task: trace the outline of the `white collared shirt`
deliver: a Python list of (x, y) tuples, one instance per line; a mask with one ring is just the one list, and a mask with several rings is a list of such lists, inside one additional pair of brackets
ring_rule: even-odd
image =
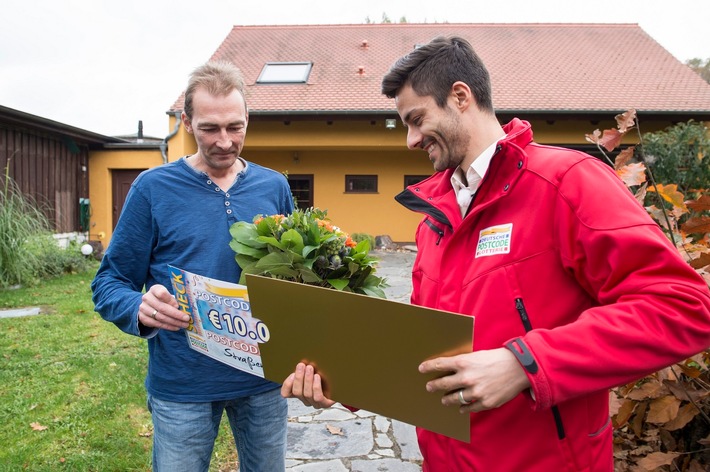
[[(457, 200), (460, 207), (462, 218), (466, 214), (473, 196), (477, 190), (479, 185), (489, 166), (492, 158), (495, 152), (498, 141), (495, 141), (475, 159), (466, 171), (465, 176), (463, 170), (459, 165), (451, 176), (451, 183), (456, 194)], [(468, 185), (463, 183), (468, 181)]]

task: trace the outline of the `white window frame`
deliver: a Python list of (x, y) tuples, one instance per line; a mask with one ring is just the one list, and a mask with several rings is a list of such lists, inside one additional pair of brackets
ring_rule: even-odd
[(263, 84), (306, 83), (309, 77), (312, 67), (312, 62), (269, 62), (264, 65), (256, 83)]

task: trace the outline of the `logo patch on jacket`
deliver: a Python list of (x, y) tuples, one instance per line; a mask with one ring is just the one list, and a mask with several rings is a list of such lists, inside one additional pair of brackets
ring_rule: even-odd
[(475, 256), (476, 258), (501, 254), (506, 254), (510, 252), (511, 239), (513, 226), (512, 222), (507, 224), (499, 225), (486, 228), (480, 231)]

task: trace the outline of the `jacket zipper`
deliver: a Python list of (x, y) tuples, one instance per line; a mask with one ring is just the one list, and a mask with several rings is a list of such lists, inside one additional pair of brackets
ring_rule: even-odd
[[(526, 332), (532, 331), (532, 326), (526, 309), (523, 302), (522, 298), (516, 298), (515, 301), (516, 308)], [(557, 435), (560, 440), (565, 439), (566, 435), (560, 412), (558, 407), (555, 405), (551, 407), (557, 430)]]
[(438, 238), (436, 242), (437, 247), (444, 235), (444, 231), (439, 228), (432, 222), (428, 219), (425, 219), (425, 222), (429, 228), (438, 234)]

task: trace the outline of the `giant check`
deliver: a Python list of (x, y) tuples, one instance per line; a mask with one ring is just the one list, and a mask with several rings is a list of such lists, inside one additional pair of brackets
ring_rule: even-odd
[(171, 277), (176, 298), (182, 310), (191, 316), (192, 322), (186, 332), (191, 348), (242, 371), (280, 383), (293, 371), (298, 361), (314, 365), (324, 381), (327, 396), (338, 402), (370, 411), (464, 441), (469, 441), (469, 415), (461, 415), (456, 407), (443, 407), (440, 395), (426, 392), (425, 383), (434, 376), (419, 374), (418, 365), (424, 360), (445, 355), (461, 354), (472, 350), (474, 318), (470, 317), (357, 294), (254, 275), (246, 275), (246, 286), (219, 281), (171, 267)]

